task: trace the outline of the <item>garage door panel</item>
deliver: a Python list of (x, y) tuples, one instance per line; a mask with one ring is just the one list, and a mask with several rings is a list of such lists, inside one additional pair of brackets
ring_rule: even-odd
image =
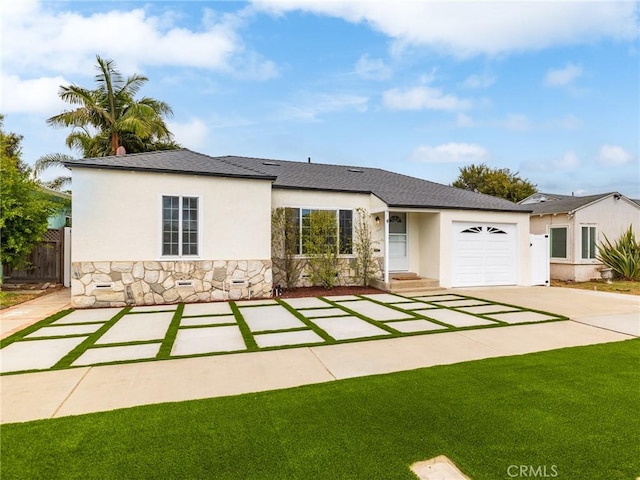
[(516, 224), (502, 224), (453, 222), (454, 239), (453, 246), (453, 286), (511, 285), (516, 283)]

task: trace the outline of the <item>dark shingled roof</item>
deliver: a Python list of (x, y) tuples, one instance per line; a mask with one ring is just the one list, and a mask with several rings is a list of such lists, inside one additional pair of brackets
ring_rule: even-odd
[(557, 197), (557, 199), (547, 201), (538, 203), (528, 204), (526, 205), (533, 210), (533, 214), (569, 213), (574, 211), (596, 201), (608, 196), (615, 194), (617, 192), (610, 192), (601, 194), (586, 196), (569, 196), (549, 194), (549, 196)]
[(391, 207), (464, 209), (498, 211), (531, 212), (533, 205), (519, 205), (503, 199), (456, 188), (376, 168), (311, 163), (232, 156), (212, 157), (185, 149), (178, 150), (86, 159), (65, 163), (70, 169), (79, 167), (152, 171), (156, 172), (268, 179), (273, 180), (273, 188), (288, 189), (303, 189), (344, 192), (373, 193)]
[(96, 168), (122, 170), (144, 171), (162, 173), (173, 173), (258, 179), (275, 180), (274, 176), (234, 165), (223, 161), (218, 158), (184, 149), (161, 151), (143, 153), (82, 159), (64, 162), (68, 168)]

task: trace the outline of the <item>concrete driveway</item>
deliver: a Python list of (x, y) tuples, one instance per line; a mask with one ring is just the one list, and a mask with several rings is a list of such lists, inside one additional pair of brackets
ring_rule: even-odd
[(339, 379), (385, 373), (494, 357), (529, 353), (568, 347), (628, 340), (638, 336), (634, 326), (640, 318), (640, 303), (638, 297), (549, 287), (507, 287), (443, 291), (437, 292), (484, 298), (491, 301), (553, 312), (567, 316), (573, 320), (509, 326), (505, 328), (449, 331), (432, 335), (411, 336), (372, 341), (301, 347), (293, 349), (264, 351), (115, 365), (89, 366), (61, 370), (1, 376), (1, 423), (18, 422), (109, 410), (147, 404), (233, 395), (333, 381)]

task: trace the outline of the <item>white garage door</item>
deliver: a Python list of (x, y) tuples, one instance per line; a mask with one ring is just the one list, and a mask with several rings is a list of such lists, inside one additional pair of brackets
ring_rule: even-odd
[(516, 224), (453, 222), (453, 280), (452, 285), (456, 287), (500, 285), (511, 285), (516, 284)]

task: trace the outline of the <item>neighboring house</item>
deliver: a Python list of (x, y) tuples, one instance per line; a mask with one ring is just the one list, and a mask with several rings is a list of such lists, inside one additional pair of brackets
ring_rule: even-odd
[(613, 243), (631, 224), (636, 235), (640, 237), (640, 204), (616, 192), (581, 197), (543, 193), (535, 193), (519, 203), (533, 210), (530, 223), (532, 234), (548, 234), (550, 238), (550, 273), (552, 278), (561, 280), (584, 281), (600, 277), (599, 269), (603, 266), (597, 259), (597, 246), (606, 237)]
[(71, 226), (71, 209), (72, 211), (71, 203), (72, 195), (65, 192), (61, 192), (43, 187), (42, 189), (59, 207), (48, 219), (48, 229), (57, 229)]
[(530, 284), (529, 243), (529, 208), (496, 198), (378, 169), (228, 156), (213, 157), (185, 149), (70, 161), (65, 164), (73, 171), (73, 194), (74, 240), (72, 256), (72, 298), (75, 307), (203, 301), (231, 298), (271, 296), (274, 280), (271, 255), (271, 211), (284, 206), (297, 213), (303, 238), (305, 220), (314, 209), (335, 211), (343, 265), (348, 272), (353, 256), (350, 251), (356, 209), (367, 209), (379, 259), (381, 283), (387, 286), (397, 272), (410, 272), (433, 279), (443, 287)]

